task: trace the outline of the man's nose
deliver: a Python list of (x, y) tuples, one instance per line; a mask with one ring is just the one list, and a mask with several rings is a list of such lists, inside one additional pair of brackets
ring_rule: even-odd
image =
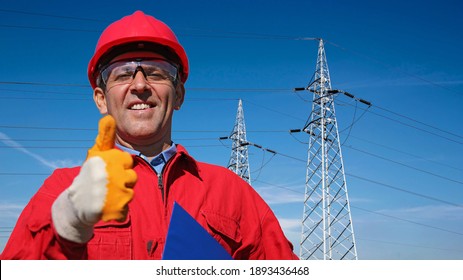
[(131, 88), (137, 92), (139, 92), (141, 93), (145, 91), (148, 85), (148, 83), (143, 72), (138, 69), (137, 69), (135, 73), (132, 81)]

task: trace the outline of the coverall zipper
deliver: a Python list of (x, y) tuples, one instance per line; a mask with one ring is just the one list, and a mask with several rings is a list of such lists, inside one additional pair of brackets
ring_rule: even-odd
[(158, 181), (158, 188), (159, 188), (161, 192), (161, 196), (163, 203), (164, 201), (164, 191), (163, 178), (162, 173), (161, 171), (158, 175), (157, 173)]

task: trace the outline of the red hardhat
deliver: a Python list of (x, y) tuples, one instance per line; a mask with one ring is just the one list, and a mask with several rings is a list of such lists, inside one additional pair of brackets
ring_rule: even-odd
[[(111, 24), (104, 30), (99, 39), (93, 56), (88, 65), (88, 77), (93, 89), (96, 87), (96, 81), (102, 58), (116, 48), (133, 43), (145, 43), (159, 45), (167, 47), (170, 51), (177, 56), (181, 67), (180, 79), (183, 83), (187, 80), (189, 68), (187, 55), (172, 30), (163, 22), (151, 16), (145, 14), (141, 11), (137, 11), (131, 15), (127, 16)], [(144, 44), (135, 44), (135, 46), (144, 46)]]

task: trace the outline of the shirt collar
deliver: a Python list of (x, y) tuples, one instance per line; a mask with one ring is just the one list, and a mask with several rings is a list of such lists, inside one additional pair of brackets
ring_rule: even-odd
[(116, 146), (120, 149), (130, 154), (138, 156), (142, 158), (150, 164), (155, 170), (159, 175), (162, 171), (165, 165), (177, 152), (177, 148), (175, 144), (173, 142), (170, 147), (154, 157), (150, 162), (147, 157), (140, 152), (130, 148), (121, 145), (117, 143), (116, 142)]

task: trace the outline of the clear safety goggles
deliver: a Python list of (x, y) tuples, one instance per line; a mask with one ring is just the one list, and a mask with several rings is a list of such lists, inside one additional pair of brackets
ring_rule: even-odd
[(165, 60), (153, 58), (148, 58), (146, 59), (141, 58), (137, 59), (116, 61), (106, 66), (100, 73), (102, 81), (107, 86), (109, 82), (112, 85), (129, 84), (133, 81), (138, 71), (142, 72), (145, 78), (148, 83), (156, 83), (170, 81), (175, 84), (178, 76), (178, 67), (175, 65)]

